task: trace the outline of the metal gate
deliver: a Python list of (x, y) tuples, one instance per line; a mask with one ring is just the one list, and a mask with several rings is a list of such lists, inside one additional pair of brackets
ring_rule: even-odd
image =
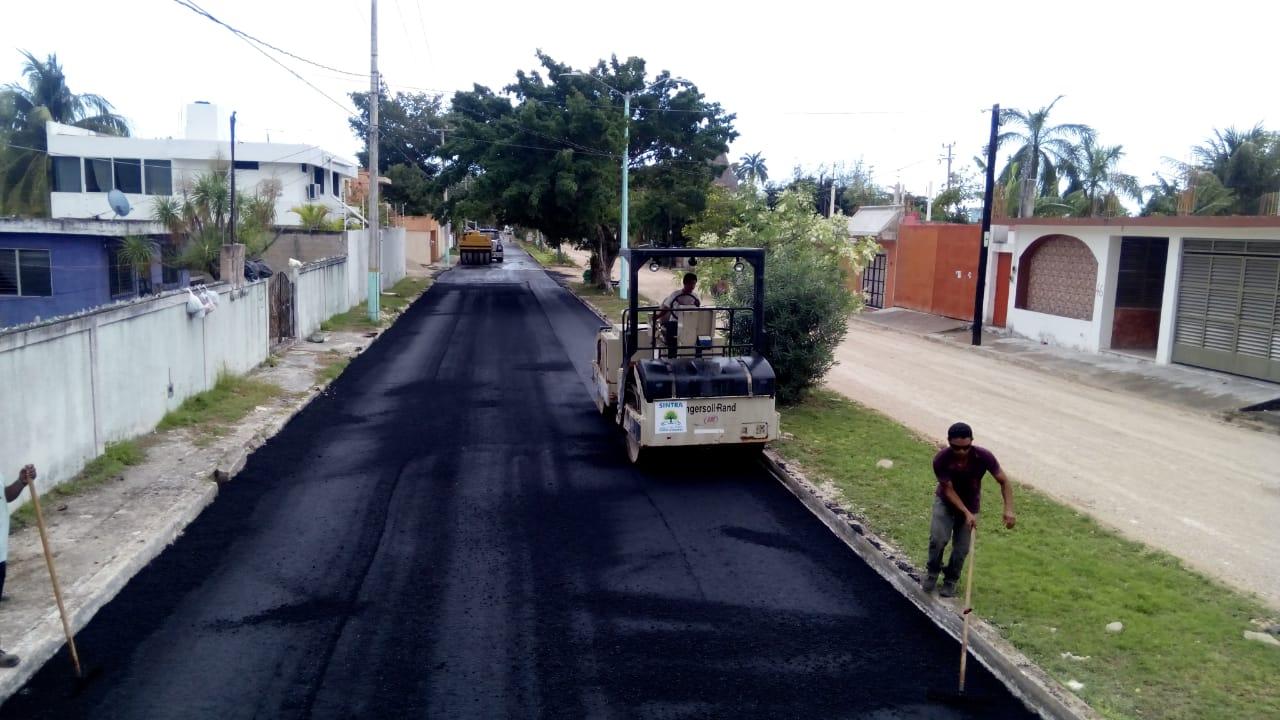
[(1176, 362), (1280, 382), (1280, 241), (1185, 239), (1183, 246), (1172, 359)]
[(863, 284), (862, 288), (867, 306), (881, 310), (884, 306), (885, 283), (887, 268), (887, 256), (883, 253), (879, 253), (863, 271)]
[(269, 313), (269, 337), (272, 345), (291, 339), (295, 336), (294, 319), (294, 285), (286, 273), (277, 272), (268, 279)]

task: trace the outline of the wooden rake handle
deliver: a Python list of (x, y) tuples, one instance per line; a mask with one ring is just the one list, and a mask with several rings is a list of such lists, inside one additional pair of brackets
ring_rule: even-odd
[(971, 601), (974, 568), (976, 553), (976, 539), (977, 531), (976, 527), (972, 529), (970, 550), (968, 560), (965, 597), (963, 615), (962, 644), (959, 668), (959, 692), (963, 693), (965, 689), (968, 649), (969, 625), (972, 608)]
[(38, 494), (34, 479), (26, 484), (30, 492), (33, 506), (43, 550), (64, 632), (68, 645), (75, 672), (77, 678), (82, 677), (82, 669), (63, 599), (55, 568)]

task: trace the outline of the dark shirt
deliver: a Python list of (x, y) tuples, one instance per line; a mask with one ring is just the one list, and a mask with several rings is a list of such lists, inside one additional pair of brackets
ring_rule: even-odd
[(938, 483), (935, 496), (946, 501), (945, 486), (949, 482), (970, 512), (977, 514), (980, 508), (982, 477), (989, 472), (994, 474), (1001, 469), (995, 456), (984, 448), (973, 446), (966, 466), (960, 466), (960, 456), (949, 448), (945, 448), (937, 453), (933, 461), (933, 467)]

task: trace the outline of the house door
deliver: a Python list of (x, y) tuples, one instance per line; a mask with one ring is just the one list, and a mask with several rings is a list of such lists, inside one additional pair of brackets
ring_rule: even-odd
[(993, 304), (993, 316), (992, 325), (998, 327), (1005, 328), (1007, 323), (1007, 315), (1011, 269), (1012, 253), (996, 253), (997, 262)]
[(1280, 298), (1280, 241), (1261, 241), (1194, 239), (1184, 240), (1177, 303), (1172, 361), (1280, 382), (1280, 316), (1276, 311)]
[(863, 272), (863, 285), (862, 289), (865, 297), (867, 306), (881, 310), (884, 306), (885, 285), (887, 266), (887, 255), (879, 252)]
[(287, 273), (277, 272), (268, 281), (269, 311), (269, 336), (271, 345), (275, 345), (294, 337), (294, 292), (293, 285)]

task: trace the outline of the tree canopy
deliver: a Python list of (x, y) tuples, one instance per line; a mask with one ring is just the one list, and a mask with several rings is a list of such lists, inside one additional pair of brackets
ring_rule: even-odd
[(21, 51), (26, 60), (22, 71), (23, 83), (8, 83), (0, 88), (0, 151), (0, 214), (48, 215), (48, 172), (46, 123), (51, 121), (72, 125), (105, 134), (128, 136), (129, 128), (124, 118), (116, 114), (110, 102), (96, 94), (78, 94), (71, 91), (64, 72), (54, 53), (41, 60), (29, 51)]
[(692, 83), (663, 72), (649, 81), (643, 58), (602, 60), (584, 74), (539, 52), (540, 70), (518, 71), (514, 82), (498, 91), (479, 85), (452, 98), (445, 143), (436, 151), (445, 166), (435, 185), (449, 188), (449, 201), (440, 203), (439, 216), (452, 220), (484, 218), (541, 231), (554, 246), (564, 241), (592, 251), (604, 268), (611, 267), (619, 249), (621, 166), (626, 126), (621, 93), (631, 93), (630, 137), (626, 156), (631, 178), (633, 234), (654, 245), (683, 243), (683, 225), (703, 209), (714, 178), (726, 168), (714, 164), (734, 137), (733, 116), (705, 98)]
[[(379, 173), (392, 181), (382, 192), (383, 201), (402, 209), (406, 215), (425, 215), (435, 211), (441, 199), (440, 190), (431, 182), (439, 174), (441, 165), (437, 152), (446, 123), (442, 95), (398, 92), (391, 96), (385, 88), (380, 92), (379, 113)], [(349, 119), (350, 128), (366, 145), (357, 155), (362, 166), (368, 167), (369, 92), (358, 92), (349, 94), (359, 113)]]

